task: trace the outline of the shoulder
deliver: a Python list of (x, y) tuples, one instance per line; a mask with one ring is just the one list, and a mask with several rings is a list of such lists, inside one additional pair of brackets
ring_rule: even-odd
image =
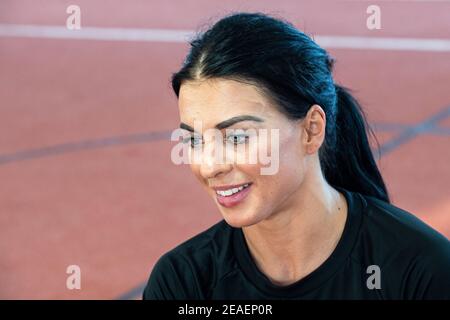
[(401, 290), (405, 298), (443, 298), (450, 299), (450, 251), (450, 241), (443, 235), (409, 212), (396, 206), (372, 197), (362, 196), (366, 204), (363, 214), (363, 221), (360, 238), (360, 243), (365, 251), (364, 256), (376, 260), (385, 271), (386, 279), (392, 282), (401, 282)]
[(205, 299), (205, 297), (218, 278), (228, 270), (233, 267), (232, 263), (231, 250), (232, 228), (223, 219), (213, 226), (189, 239), (162, 255), (157, 261), (152, 270), (146, 287), (143, 294), (144, 299)]
[(432, 250), (442, 251), (449, 254), (450, 246), (449, 240), (443, 235), (431, 227), (411, 213), (392, 204), (385, 202), (373, 197), (363, 196), (367, 204), (363, 217), (365, 221), (364, 228), (368, 231), (373, 233), (376, 232), (381, 240), (392, 247), (404, 248), (405, 247), (409, 248), (417, 253), (425, 252), (429, 253)]

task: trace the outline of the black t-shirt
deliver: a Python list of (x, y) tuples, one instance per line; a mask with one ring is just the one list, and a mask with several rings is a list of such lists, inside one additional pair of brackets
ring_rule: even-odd
[(442, 235), (428, 226), (408, 212), (372, 197), (366, 196), (340, 188), (336, 188), (345, 195), (348, 205), (348, 214), (343, 233), (335, 249), (326, 261), (307, 276), (288, 286), (279, 286), (274, 284), (259, 270), (250, 254), (242, 229), (232, 227), (222, 220), (207, 230), (186, 241), (163, 255), (154, 266), (143, 295), (143, 299), (170, 300), (193, 299), (390, 299), (450, 299), (450, 241)]

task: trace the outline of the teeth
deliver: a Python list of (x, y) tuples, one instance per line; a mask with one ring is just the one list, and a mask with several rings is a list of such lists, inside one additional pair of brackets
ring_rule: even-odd
[(229, 190), (217, 190), (216, 193), (221, 196), (229, 196), (238, 192), (249, 186), (249, 184), (246, 184), (237, 188), (227, 189)]

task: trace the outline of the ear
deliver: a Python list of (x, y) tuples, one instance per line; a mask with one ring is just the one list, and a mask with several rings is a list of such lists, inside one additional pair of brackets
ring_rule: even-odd
[(304, 140), (305, 150), (307, 154), (312, 154), (318, 151), (323, 142), (325, 138), (326, 118), (325, 112), (323, 110), (319, 105), (315, 104), (316, 105), (311, 106), (303, 121), (304, 131)]

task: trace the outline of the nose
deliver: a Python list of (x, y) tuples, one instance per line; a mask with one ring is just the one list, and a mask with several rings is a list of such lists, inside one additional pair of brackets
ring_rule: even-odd
[(203, 178), (207, 179), (214, 178), (222, 174), (222, 175), (227, 173), (231, 171), (234, 165), (225, 159), (225, 151), (220, 144), (216, 144), (213, 140), (207, 143), (205, 141), (204, 149), (202, 155), (202, 160), (200, 166), (200, 172)]

